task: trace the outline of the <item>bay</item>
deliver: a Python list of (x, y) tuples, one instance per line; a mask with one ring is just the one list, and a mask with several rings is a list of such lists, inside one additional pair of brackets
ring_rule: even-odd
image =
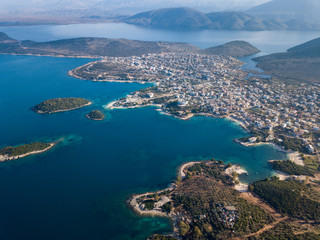
[[(201, 117), (196, 117), (188, 121), (182, 121), (159, 113), (151, 107), (138, 109), (106, 111), (104, 105), (129, 93), (148, 86), (134, 83), (108, 83), (85, 81), (66, 76), (69, 70), (93, 60), (83, 59), (0, 55), (0, 147), (42, 140), (59, 140), (59, 145), (47, 153), (0, 164), (0, 215), (0, 239), (69, 239), (145, 239), (149, 234), (171, 231), (169, 219), (159, 218), (143, 218), (135, 215), (126, 205), (126, 201), (131, 194), (164, 188), (174, 180), (178, 166), (187, 161), (214, 158), (242, 165), (250, 174), (244, 180), (249, 182), (269, 176), (273, 173), (266, 161), (272, 159), (285, 159), (286, 155), (268, 146), (263, 146), (247, 148), (235, 143), (233, 139), (248, 135), (245, 131), (230, 120)], [(132, 30), (127, 33), (122, 28), (116, 33), (113, 25), (106, 26), (111, 31), (105, 32), (105, 25), (91, 25), (67, 25), (65, 26), (41, 26), (8, 28), (4, 31), (19, 39), (48, 40), (70, 37), (93, 35), (97, 37), (101, 31), (105, 37), (123, 37), (128, 34), (150, 40), (163, 37), (166, 33), (158, 32), (159, 36), (152, 36), (155, 30), (137, 30), (132, 26), (122, 26)], [(45, 99), (70, 96), (87, 98), (93, 101), (93, 105), (73, 111), (49, 115), (37, 115), (29, 109)], [(94, 109), (100, 109), (107, 115), (106, 120), (99, 122), (91, 121), (85, 118), (85, 114)], [(212, 44), (226, 38), (232, 40), (238, 36), (234, 34), (232, 38), (219, 33), (217, 39), (204, 38), (204, 42)], [(173, 33), (162, 40), (175, 40), (182, 33)], [(145, 36), (139, 35), (140, 31), (147, 31)], [(280, 42), (276, 47), (281, 48)], [(202, 41), (197, 39), (198, 45)], [(267, 43), (265, 49), (269, 48)]]

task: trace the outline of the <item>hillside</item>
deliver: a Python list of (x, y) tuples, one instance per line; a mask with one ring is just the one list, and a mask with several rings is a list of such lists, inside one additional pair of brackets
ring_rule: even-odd
[(191, 29), (196, 29), (209, 27), (212, 21), (203, 13), (199, 11), (188, 8), (165, 8), (167, 9), (162, 9), (140, 13), (131, 17), (125, 19), (124, 22), (132, 24), (137, 25), (148, 27), (161, 28), (168, 28)]
[(12, 39), (2, 32), (0, 38), (0, 53), (5, 54), (31, 54), (38, 55), (61, 56), (84, 57), (98, 57), (102, 56), (121, 57), (134, 56), (151, 53), (172, 52), (198, 52), (200, 49), (190, 44), (182, 43), (156, 42), (140, 41), (121, 39), (93, 38), (81, 38), (67, 39), (47, 42), (19, 41)]
[(0, 32), (0, 43), (11, 41), (9, 42), (16, 42), (18, 41), (11, 38), (6, 34), (2, 32)]
[(240, 57), (249, 56), (260, 52), (261, 51), (249, 43), (244, 41), (234, 41), (232, 42), (226, 43), (226, 44), (210, 48), (205, 49), (204, 48), (203, 53), (207, 54), (218, 55), (229, 56), (236, 57)]
[(319, 16), (320, 8), (320, 1), (316, 0), (294, 0), (296, 1), (288, 0), (274, 0), (252, 8), (247, 12), (250, 14), (265, 18), (276, 18), (285, 20), (300, 19), (304, 20), (311, 23), (314, 23), (320, 20), (320, 14)]
[(283, 23), (276, 20), (264, 20), (244, 13), (238, 12), (214, 12), (207, 14), (212, 23), (209, 28), (213, 29), (236, 30), (247, 30), (251, 31), (268, 30), (276, 30), (283, 29), (287, 28), (287, 25)]
[(92, 38), (80, 38), (68, 39), (46, 42), (23, 41), (19, 41), (11, 38), (4, 33), (0, 33), (0, 54), (18, 54), (22, 55), (26, 54), (37, 55), (82, 57), (101, 57), (99, 56), (119, 57), (138, 56), (151, 53), (175, 52), (198, 53), (239, 57), (252, 55), (260, 51), (249, 43), (242, 41), (236, 41), (219, 46), (202, 50), (199, 48), (193, 45), (185, 43), (167, 42), (159, 42), (141, 41), (122, 39)]
[(165, 29), (191, 30), (208, 29), (239, 30), (257, 31), (268, 30), (283, 30), (287, 29), (292, 30), (303, 30), (320, 29), (320, 24), (312, 24), (300, 19), (288, 19), (282, 20), (274, 18), (270, 19), (266, 19), (250, 14), (239, 12), (217, 12), (205, 13), (189, 8), (166, 8), (151, 11), (143, 12), (127, 18), (123, 18), (121, 21), (127, 23), (145, 27)]
[(294, 79), (294, 80), (320, 82), (320, 70), (319, 66), (320, 62), (320, 38), (318, 38), (305, 43), (289, 49), (287, 52), (273, 54), (252, 59), (258, 62), (258, 67), (262, 69), (268, 73), (281, 78)]

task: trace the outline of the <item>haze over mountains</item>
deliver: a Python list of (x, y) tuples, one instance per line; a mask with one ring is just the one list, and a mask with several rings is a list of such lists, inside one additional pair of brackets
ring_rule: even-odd
[(141, 26), (154, 28), (189, 29), (193, 30), (200, 29), (213, 29), (236, 30), (247, 30), (251, 31), (270, 30), (320, 30), (320, 0), (274, 0), (250, 9), (245, 12), (216, 12), (206, 13), (190, 8), (167, 8), (143, 12), (122, 20), (125, 22)]
[(274, 19), (275, 18), (285, 20), (297, 19), (304, 20), (308, 22), (314, 22), (320, 20), (320, 0), (275, 0), (252, 8), (247, 11), (247, 13), (264, 18), (270, 19), (270, 18)]
[(184, 6), (194, 8), (200, 10), (211, 11), (215, 10), (216, 11), (242, 9), (242, 10), (270, 1), (268, 0), (223, 0), (225, 1), (217, 0), (200, 0), (196, 1), (188, 0), (92, 0), (88, 1), (82, 0), (27, 0), (29, 1), (21, 0), (11, 0), (9, 1), (0, 1), (0, 10), (12, 11), (23, 10), (50, 10), (54, 11), (69, 10), (76, 10), (78, 9), (90, 11), (89, 10), (97, 9), (105, 11), (124, 10), (131, 11), (131, 15), (143, 11), (160, 8), (169, 7), (179, 7)]
[(158, 28), (171, 29), (188, 30), (209, 29), (240, 30), (258, 31), (265, 30), (307, 30), (320, 29), (320, 24), (312, 24), (303, 20), (295, 19), (287, 21), (278, 19), (263, 19), (255, 16), (240, 12), (214, 12), (205, 14), (205, 13), (189, 8), (169, 8), (165, 9), (144, 12), (122, 20), (124, 22), (145, 27)]
[(136, 1), (130, 0), (97, 0), (87, 1), (81, 0), (77, 1), (73, 0), (32, 0), (27, 2), (22, 0), (0, 1), (0, 25), (38, 24), (53, 23), (59, 24), (83, 22), (95, 22), (118, 21), (145, 27), (155, 28), (187, 30), (212, 29), (260, 31), (269, 30), (320, 30), (320, 0), (274, 0), (270, 1), (266, 0), (227, 0), (223, 1), (217, 0), (202, 0), (198, 1), (184, 0), (174, 0), (170, 1), (152, 0), (151, 1), (143, 0)]

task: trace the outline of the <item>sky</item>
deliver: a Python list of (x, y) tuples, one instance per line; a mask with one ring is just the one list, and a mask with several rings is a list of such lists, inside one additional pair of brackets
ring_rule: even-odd
[(50, 10), (73, 9), (101, 8), (105, 8), (108, 10), (125, 8), (138, 9), (152, 9), (168, 7), (182, 7), (180, 6), (196, 8), (200, 10), (214, 11), (229, 10), (243, 10), (269, 1), (271, 0), (0, 0), (0, 9), (9, 11), (22, 10), (38, 10), (45, 9)]

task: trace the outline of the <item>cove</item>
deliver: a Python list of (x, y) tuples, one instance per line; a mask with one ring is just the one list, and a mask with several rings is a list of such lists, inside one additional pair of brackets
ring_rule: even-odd
[[(66, 76), (69, 70), (93, 60), (89, 59), (57, 58), (25, 56), (12, 56), (0, 55), (0, 80), (0, 147), (30, 142), (38, 140), (61, 139), (61, 144), (45, 154), (0, 164), (0, 185), (1, 189), (0, 206), (0, 239), (67, 239), (144, 239), (151, 234), (170, 231), (171, 227), (168, 219), (154, 218), (142, 218), (134, 214), (126, 205), (126, 201), (131, 194), (161, 189), (174, 180), (178, 166), (188, 161), (214, 158), (242, 165), (250, 174), (245, 180), (249, 182), (269, 176), (272, 172), (266, 160), (287, 158), (284, 154), (268, 146), (247, 148), (236, 143), (232, 140), (247, 134), (243, 129), (229, 120), (203, 117), (196, 117), (188, 121), (182, 121), (169, 116), (160, 114), (151, 107), (135, 109), (106, 111), (102, 106), (129, 93), (149, 86), (132, 83), (109, 83), (85, 81)], [(72, 96), (86, 98), (93, 101), (93, 105), (73, 111), (47, 115), (37, 115), (29, 109), (41, 101), (51, 98)], [(97, 122), (86, 119), (85, 114), (95, 109), (100, 109), (107, 115), (105, 120)]]

